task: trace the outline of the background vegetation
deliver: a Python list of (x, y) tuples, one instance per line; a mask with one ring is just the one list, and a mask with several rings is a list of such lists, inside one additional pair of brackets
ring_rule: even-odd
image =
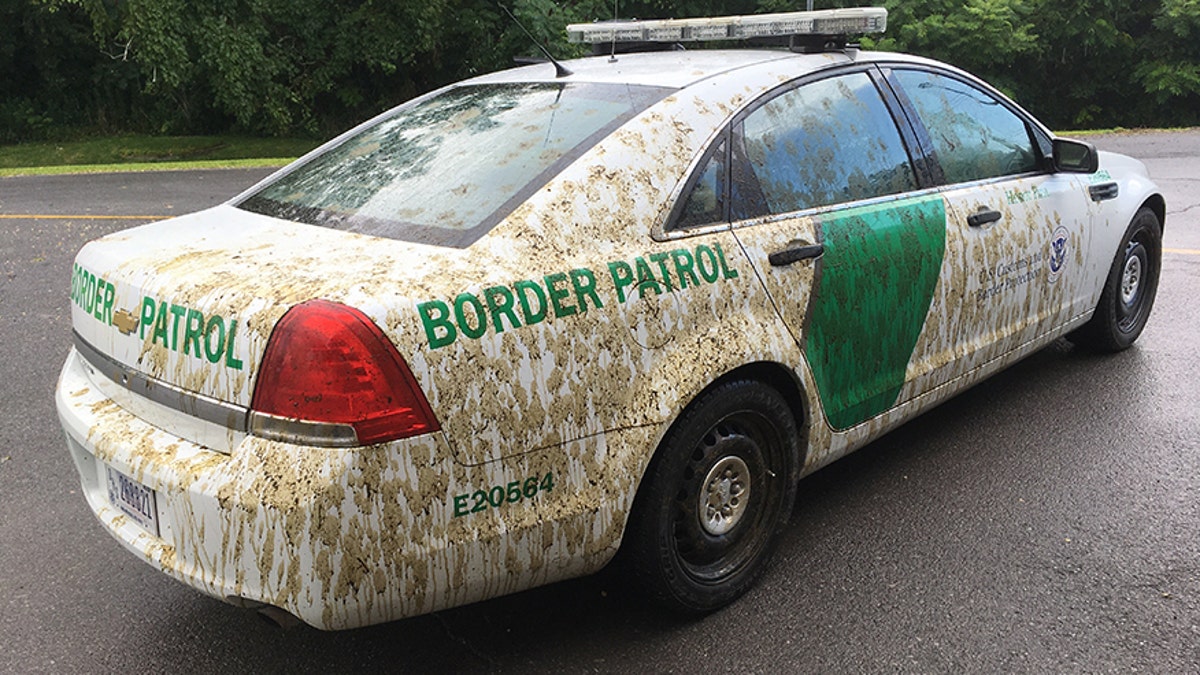
[[(514, 56), (537, 54), (533, 45), (491, 0), (0, 0), (0, 143), (132, 132), (159, 134), (242, 134), (260, 136), (326, 136), (421, 92), (464, 77), (509, 66)], [(1054, 128), (1175, 126), (1200, 125), (1200, 0), (882, 0), (890, 11), (888, 34), (867, 46), (927, 55), (962, 66), (1001, 87)], [(565, 43), (565, 23), (613, 17), (613, 0), (505, 0), (522, 22), (558, 56), (578, 55), (580, 48)], [(680, 17), (804, 9), (802, 0), (619, 0), (621, 17)], [(817, 0), (816, 8), (869, 3)]]

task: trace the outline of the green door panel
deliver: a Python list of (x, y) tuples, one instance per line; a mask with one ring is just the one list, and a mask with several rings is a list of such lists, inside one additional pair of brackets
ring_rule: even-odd
[(804, 344), (828, 421), (836, 429), (846, 429), (881, 413), (895, 405), (905, 379), (906, 370), (931, 305), (945, 251), (945, 209), (941, 196), (933, 195), (844, 210), (819, 223), (825, 249)]

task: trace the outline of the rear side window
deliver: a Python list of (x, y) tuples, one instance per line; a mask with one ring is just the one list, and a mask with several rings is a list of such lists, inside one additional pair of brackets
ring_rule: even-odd
[(679, 215), (676, 227), (687, 227), (721, 222), (724, 218), (727, 149), (724, 137), (714, 146), (702, 168), (697, 175), (689, 196), (685, 201)]
[(900, 84), (926, 129), (947, 183), (959, 183), (1038, 171), (1039, 163), (1028, 126), (1024, 120), (990, 93), (957, 79), (928, 71), (896, 69), (892, 75)]
[(731, 208), (734, 219), (784, 213), (905, 192), (918, 187), (908, 154), (895, 123), (874, 83), (866, 72), (856, 72), (808, 83), (780, 94), (747, 115), (734, 139)]
[(280, 218), (419, 243), (465, 247), (479, 238), (578, 156), (628, 120), (670, 92), (661, 88), (578, 83), (516, 83), (457, 87), (400, 108), (238, 203), (239, 208)]

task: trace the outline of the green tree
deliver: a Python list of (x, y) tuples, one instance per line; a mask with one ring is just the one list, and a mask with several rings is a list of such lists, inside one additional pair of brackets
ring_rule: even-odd
[(90, 22), (87, 16), (76, 8), (58, 9), (26, 0), (0, 0), (0, 141), (43, 138), (64, 126), (88, 125), (108, 129), (112, 120), (122, 118), (130, 112), (126, 103), (129, 89), (137, 87), (117, 73), (113, 60), (97, 51), (92, 40)]
[(1141, 108), (1153, 107), (1143, 113), (1165, 124), (1196, 124), (1200, 103), (1200, 0), (1164, 0), (1153, 14), (1151, 37), (1141, 48), (1141, 57), (1133, 71), (1134, 76), (1147, 96), (1147, 100)]
[[(448, 82), (510, 66), (515, 55), (541, 56), (534, 43), (493, 0), (0, 0), (0, 140), (10, 141), (63, 133), (64, 128), (192, 133), (237, 131), (255, 133), (328, 135), (381, 110)], [(863, 40), (864, 46), (910, 52), (944, 60), (988, 79), (1055, 127), (1200, 123), (1200, 0), (930, 0), (881, 0), (890, 12), (888, 34)], [(622, 17), (659, 18), (790, 11), (805, 5), (795, 0), (503, 0), (532, 36), (559, 59), (585, 54), (587, 48), (566, 43), (565, 24)], [(854, 0), (817, 0), (818, 9), (862, 4)]]
[(165, 131), (208, 129), (228, 126), (260, 133), (284, 133), (298, 130), (317, 131), (319, 113), (340, 105), (352, 109), (375, 97), (388, 98), (391, 91), (411, 95), (429, 87), (428, 74), (439, 72), (437, 58), (449, 11), (446, 0), (377, 4), (373, 2), (261, 0), (51, 0), (56, 8), (74, 5), (84, 8), (92, 19), (96, 39), (103, 47), (122, 50), (123, 60), (135, 68), (145, 93), (161, 108), (177, 112), (174, 116), (163, 115)]
[(1033, 18), (1036, 8), (1031, 5), (1032, 0), (926, 0), (919, 2), (904, 0), (885, 0), (884, 5), (889, 9), (889, 27), (885, 37), (867, 43), (879, 49), (909, 52), (946, 61), (974, 73), (983, 74), (995, 85), (1011, 94), (1017, 92), (1023, 74), (1017, 68), (1023, 58), (1035, 50), (1038, 43), (1038, 31)]

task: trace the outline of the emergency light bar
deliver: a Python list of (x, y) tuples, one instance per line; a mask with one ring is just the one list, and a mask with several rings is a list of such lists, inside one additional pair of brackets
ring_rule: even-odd
[(880, 7), (868, 7), (753, 15), (683, 19), (609, 21), (585, 24), (571, 24), (567, 26), (569, 42), (598, 45), (607, 43), (712, 41), (811, 35), (822, 36), (881, 33), (886, 29), (887, 9)]

